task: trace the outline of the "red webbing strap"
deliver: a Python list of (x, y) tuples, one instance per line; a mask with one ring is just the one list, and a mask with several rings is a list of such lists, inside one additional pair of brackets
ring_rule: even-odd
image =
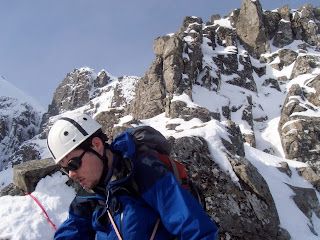
[(182, 184), (181, 176), (180, 176), (176, 162), (175, 162), (171, 159), (169, 157), (169, 160), (171, 164), (173, 171), (173, 172), (176, 177), (177, 181), (181, 184)]
[(43, 206), (42, 205), (37, 198), (30, 193), (26, 193), (26, 195), (30, 196), (41, 209), (43, 213), (44, 214), (46, 219), (48, 222), (56, 232), (57, 228), (56, 225), (52, 222)]

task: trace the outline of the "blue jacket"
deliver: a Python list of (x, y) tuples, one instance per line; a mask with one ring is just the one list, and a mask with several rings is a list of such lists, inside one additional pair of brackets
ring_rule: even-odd
[[(177, 238), (187, 240), (204, 239), (208, 239), (212, 240), (217, 239), (218, 229), (216, 225), (205, 212), (200, 204), (193, 197), (190, 193), (181, 187), (172, 173), (168, 171), (156, 155), (146, 154), (136, 157), (135, 152), (134, 141), (129, 133), (125, 133), (116, 138), (111, 146), (113, 150), (119, 152), (127, 158), (132, 160), (133, 166), (133, 177), (139, 189), (139, 195), (127, 194), (123, 193), (119, 194), (111, 194), (107, 201), (104, 196), (97, 195), (84, 197), (76, 197), (70, 206), (68, 219), (60, 226), (55, 234), (55, 239), (118, 239), (106, 213), (106, 202), (110, 206), (109, 202), (116, 202), (113, 205), (113, 216), (118, 227), (122, 235), (124, 240), (139, 240), (150, 239), (154, 227), (158, 218), (162, 219), (155, 237), (156, 240), (164, 240)], [(122, 180), (108, 183), (106, 188), (109, 193), (120, 187), (123, 182)]]

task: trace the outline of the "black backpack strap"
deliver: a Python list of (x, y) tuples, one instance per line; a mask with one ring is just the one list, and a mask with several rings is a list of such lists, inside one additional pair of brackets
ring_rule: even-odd
[(138, 152), (139, 150), (143, 150), (139, 148), (147, 148), (155, 150), (160, 153), (169, 155), (171, 150), (171, 147), (168, 141), (160, 132), (153, 128), (149, 126), (138, 126), (140, 127), (133, 128), (126, 130), (131, 134), (132, 134), (135, 140)]

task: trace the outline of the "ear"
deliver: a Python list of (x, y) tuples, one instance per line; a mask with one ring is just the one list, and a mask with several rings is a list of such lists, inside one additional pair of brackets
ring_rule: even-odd
[(102, 155), (103, 155), (104, 148), (104, 144), (102, 140), (98, 137), (94, 137), (92, 140), (92, 148), (97, 152)]

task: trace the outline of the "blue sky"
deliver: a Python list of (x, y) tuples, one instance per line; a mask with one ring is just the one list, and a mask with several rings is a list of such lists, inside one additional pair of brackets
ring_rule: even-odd
[[(178, 30), (185, 16), (189, 15), (202, 17), (204, 21), (209, 20), (211, 15), (216, 14), (227, 15), (233, 8), (240, 8), (241, 4), (240, 0), (215, 1), (211, 0), (125, 0), (121, 1), (97, 0), (36, 0), (24, 1), (12, 0), (10, 1), (2, 1), (0, 8), (0, 75), (20, 89), (37, 100), (46, 108), (51, 101), (54, 91), (67, 73), (78, 67), (88, 66), (98, 71), (105, 69), (115, 76), (128, 75), (142, 76), (149, 66), (154, 58), (152, 47), (155, 38)], [(263, 9), (273, 9), (287, 4), (292, 8), (297, 8), (306, 3), (319, 7), (319, 0), (260, 0)]]

